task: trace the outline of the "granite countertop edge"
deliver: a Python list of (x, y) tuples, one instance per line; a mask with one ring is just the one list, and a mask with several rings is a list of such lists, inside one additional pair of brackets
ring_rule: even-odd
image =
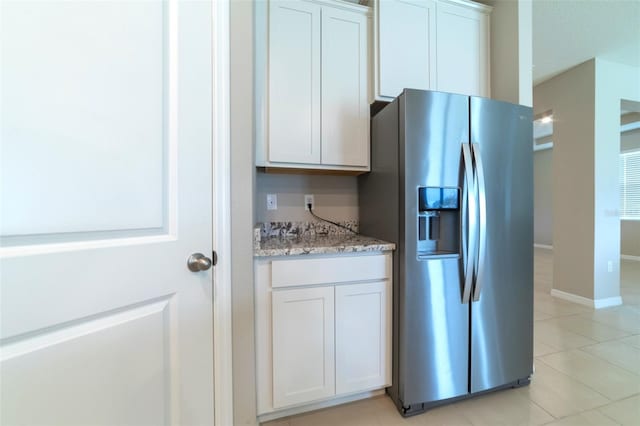
[(304, 255), (327, 254), (342, 254), (364, 252), (390, 251), (396, 248), (395, 244), (389, 242), (359, 234), (348, 233), (323, 235), (322, 234), (293, 236), (264, 236), (260, 237), (260, 228), (256, 227), (254, 231), (255, 233), (254, 248), (254, 257), (295, 256)]
[[(271, 240), (278, 240), (278, 242), (273, 241), (269, 244), (269, 240), (265, 242), (272, 247), (268, 248), (254, 248), (254, 257), (291, 256), (321, 254), (336, 254), (365, 252), (388, 251), (395, 250), (395, 244), (375, 239), (370, 242), (363, 241), (368, 238), (361, 235), (363, 243), (351, 243), (347, 242), (337, 245), (328, 245), (321, 243), (324, 238), (318, 237), (312, 242), (305, 242), (300, 245), (291, 247), (291, 242), (285, 239), (275, 238), (271, 238)], [(283, 247), (273, 247), (274, 244), (281, 244)]]

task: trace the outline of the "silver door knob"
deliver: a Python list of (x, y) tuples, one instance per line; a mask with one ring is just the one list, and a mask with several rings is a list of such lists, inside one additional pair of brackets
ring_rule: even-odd
[(205, 271), (211, 268), (212, 264), (212, 260), (200, 253), (193, 253), (188, 259), (187, 264), (190, 271), (194, 272)]

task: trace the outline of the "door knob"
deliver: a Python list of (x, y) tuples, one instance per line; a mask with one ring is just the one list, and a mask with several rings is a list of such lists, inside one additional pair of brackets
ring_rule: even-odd
[(212, 260), (200, 253), (193, 253), (188, 259), (187, 264), (190, 271), (194, 272), (205, 271), (211, 268), (212, 264)]

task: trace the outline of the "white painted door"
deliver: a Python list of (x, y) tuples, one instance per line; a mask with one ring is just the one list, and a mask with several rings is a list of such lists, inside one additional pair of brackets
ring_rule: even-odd
[(211, 148), (212, 127), (211, 46), (211, 3), (169, 1), (54, 1), (48, 2), (4, 1), (0, 4), (1, 108), (1, 311), (1, 369), (0, 424), (122, 425), (213, 425), (212, 270), (195, 273), (187, 270), (186, 260), (193, 251), (212, 256)]
[(326, 6), (322, 11), (322, 119), (321, 130), (322, 164), (329, 165), (358, 166), (368, 167), (369, 163), (369, 107), (367, 95), (367, 20), (365, 15), (332, 8)]
[(268, 131), (268, 161), (273, 162), (320, 164), (320, 106), (321, 84), (320, 67), (321, 53), (320, 49), (321, 37), (321, 7), (317, 4), (301, 1), (269, 1), (269, 42), (268, 65), (269, 74), (268, 109), (269, 120)]
[(380, 281), (380, 282), (335, 286), (336, 337), (336, 393), (340, 394), (368, 390), (391, 384), (391, 308), (390, 281)]
[(392, 98), (398, 96), (404, 88), (421, 89), (435, 89), (435, 74), (436, 50), (435, 41), (436, 33), (435, 2), (431, 0), (379, 0), (376, 6), (378, 10), (378, 80), (377, 95)]
[(454, 93), (477, 96), (489, 96), (488, 84), (489, 55), (488, 47), (489, 43), (488, 22), (489, 18), (487, 14), (472, 8), (440, 2), (437, 7), (437, 90)]
[(289, 290), (274, 290), (272, 294), (273, 400), (273, 407), (278, 408), (328, 397), (335, 394), (334, 332), (334, 286), (327, 287), (305, 288)]

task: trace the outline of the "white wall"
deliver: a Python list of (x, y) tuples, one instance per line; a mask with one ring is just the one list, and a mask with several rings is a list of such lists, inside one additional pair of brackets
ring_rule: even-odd
[(249, 1), (231, 1), (230, 6), (230, 74), (231, 86), (230, 90), (231, 112), (231, 185), (232, 287), (233, 379), (233, 396), (235, 425), (256, 425), (254, 318), (253, 283), (253, 242), (255, 173), (253, 139), (254, 132), (253, 105), (253, 11), (254, 3)]
[[(274, 174), (258, 173), (257, 178), (256, 218), (257, 222), (282, 221), (315, 221), (308, 211), (304, 211), (304, 194), (313, 194), (315, 203), (314, 213), (324, 218), (335, 221), (358, 220), (358, 204), (357, 177), (351, 176), (303, 175), (295, 174)], [(266, 210), (266, 198), (266, 194), (277, 194), (277, 210)]]

